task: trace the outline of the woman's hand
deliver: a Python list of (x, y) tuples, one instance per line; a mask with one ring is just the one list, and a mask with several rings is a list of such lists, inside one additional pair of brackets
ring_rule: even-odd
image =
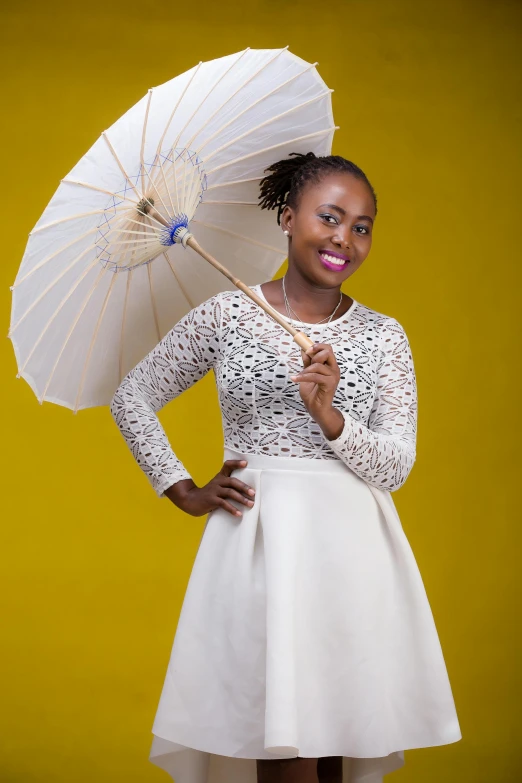
[(344, 426), (344, 420), (340, 411), (333, 407), (333, 400), (340, 378), (340, 371), (331, 345), (327, 344), (316, 343), (305, 352), (301, 351), (304, 367), (297, 375), (291, 376), (292, 380), (299, 383), (300, 396), (313, 419), (319, 424), (328, 440), (333, 440), (340, 435)]
[(185, 512), (194, 516), (202, 516), (219, 507), (223, 508), (235, 516), (242, 517), (242, 512), (235, 507), (229, 500), (234, 500), (250, 508), (254, 505), (255, 491), (248, 485), (230, 475), (233, 470), (245, 467), (248, 462), (244, 460), (227, 460), (214, 478), (201, 488), (197, 487), (191, 479), (181, 480), (165, 490), (165, 495), (177, 506)]

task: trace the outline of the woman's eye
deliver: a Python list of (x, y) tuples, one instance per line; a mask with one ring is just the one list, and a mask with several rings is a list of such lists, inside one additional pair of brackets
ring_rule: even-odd
[(333, 220), (336, 224), (337, 223), (337, 219), (333, 216), (328, 214), (323, 214), (319, 216), (322, 218), (327, 219), (331, 218), (329, 219)]
[(363, 229), (363, 232), (366, 234), (370, 233), (369, 232), (368, 228), (365, 226), (359, 225), (361, 226), (356, 226), (355, 229)]

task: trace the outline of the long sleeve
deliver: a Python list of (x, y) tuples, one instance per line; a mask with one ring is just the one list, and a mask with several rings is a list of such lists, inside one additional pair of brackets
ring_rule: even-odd
[(353, 471), (370, 485), (391, 492), (396, 490), (404, 484), (416, 460), (417, 408), (417, 387), (414, 366), (409, 341), (403, 328), (396, 319), (388, 318), (383, 324), (381, 334), (381, 356), (378, 369), (376, 394), (367, 425), (354, 419), (349, 413), (342, 411), (345, 424), (339, 438), (326, 441), (334, 451)]
[(110, 411), (136, 461), (145, 473), (159, 497), (163, 497), (166, 489), (177, 481), (191, 477), (173, 450), (156, 413), (169, 402), (198, 381), (212, 368), (219, 357), (222, 322), (222, 303), (219, 293), (192, 310), (177, 323), (146, 357), (137, 364), (120, 383), (110, 403)]

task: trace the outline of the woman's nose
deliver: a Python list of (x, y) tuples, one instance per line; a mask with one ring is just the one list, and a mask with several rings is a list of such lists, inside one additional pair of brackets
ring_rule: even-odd
[(347, 249), (350, 245), (349, 235), (342, 233), (337, 233), (333, 238), (332, 236), (332, 241), (341, 246)]

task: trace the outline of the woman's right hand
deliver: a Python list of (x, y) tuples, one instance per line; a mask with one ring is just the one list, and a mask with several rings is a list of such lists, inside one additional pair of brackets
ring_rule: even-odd
[(254, 505), (255, 491), (248, 485), (230, 475), (232, 471), (247, 466), (247, 460), (226, 460), (221, 469), (214, 478), (201, 488), (196, 486), (192, 479), (180, 480), (165, 490), (165, 495), (178, 507), (186, 513), (195, 516), (202, 516), (219, 507), (238, 517), (242, 517), (242, 512), (235, 507), (229, 500), (234, 500), (250, 508)]

